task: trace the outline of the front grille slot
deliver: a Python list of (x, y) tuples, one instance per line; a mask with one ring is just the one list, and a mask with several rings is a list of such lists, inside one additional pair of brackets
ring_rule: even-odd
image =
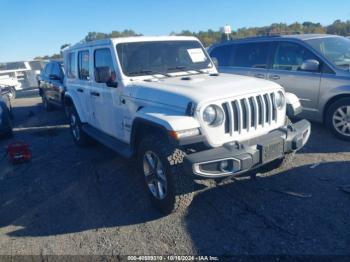
[(230, 131), (230, 122), (229, 111), (227, 103), (223, 103), (222, 105), (225, 115), (225, 124), (224, 122), (225, 128), (225, 133), (229, 133)]
[(249, 132), (252, 130), (256, 130), (259, 126), (262, 127), (270, 125), (277, 120), (277, 109), (275, 101), (275, 94), (273, 93), (264, 94), (241, 99), (223, 103), (222, 105), (225, 115), (225, 119), (224, 126), (226, 134), (234, 135), (232, 134), (235, 133)]
[(254, 113), (256, 110), (255, 105), (253, 99), (255, 98), (251, 97), (249, 99), (249, 104), (251, 109), (250, 112), (250, 117), (251, 121), (250, 125), (251, 127), (255, 127), (256, 126), (255, 124), (257, 120), (256, 118), (256, 114)]
[(242, 117), (243, 125), (243, 129), (247, 129), (247, 110), (244, 99), (242, 99), (240, 100), (242, 111)]
[(258, 109), (258, 124), (261, 125), (262, 125), (263, 121), (263, 105), (261, 99), (261, 97), (259, 96), (255, 99), (257, 99)]
[(235, 101), (231, 103), (233, 111), (233, 128), (234, 132), (237, 132), (238, 130), (239, 120), (238, 122), (239, 115), (238, 110), (237, 101)]

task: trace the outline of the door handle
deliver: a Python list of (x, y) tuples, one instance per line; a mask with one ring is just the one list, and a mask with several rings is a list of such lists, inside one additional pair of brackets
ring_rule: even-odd
[(85, 92), (84, 91), (83, 89), (79, 88), (76, 90), (81, 93)]
[(96, 92), (90, 92), (91, 95), (96, 96), (100, 96), (100, 93)]
[(280, 78), (280, 76), (278, 75), (272, 75), (271, 74), (270, 79), (275, 80), (279, 80)]
[(254, 76), (257, 78), (265, 78), (265, 75), (263, 74), (255, 74)]

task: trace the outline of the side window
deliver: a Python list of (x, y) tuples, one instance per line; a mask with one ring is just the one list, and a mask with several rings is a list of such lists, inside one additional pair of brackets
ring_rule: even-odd
[(266, 42), (263, 42), (259, 43), (252, 43), (238, 44), (236, 50), (233, 60), (233, 65), (239, 67), (256, 68), (260, 68), (264, 69), (267, 68), (267, 63), (270, 43)]
[(298, 71), (305, 60), (312, 59), (319, 60), (313, 53), (304, 47), (296, 43), (286, 42), (280, 42), (277, 47), (273, 60), (272, 68), (276, 70)]
[(96, 73), (96, 69), (99, 68), (109, 68), (111, 72), (112, 78), (110, 79), (113, 83), (116, 79), (116, 75), (114, 67), (111, 53), (110, 49), (106, 48), (102, 48), (104, 49), (99, 49), (95, 50), (94, 57), (95, 78), (95, 80), (97, 80)]
[(232, 56), (233, 52), (234, 54), (235, 45), (224, 45), (222, 46), (221, 46), (214, 48), (210, 55), (218, 60), (219, 64), (219, 66), (232, 66), (231, 62)]
[(78, 65), (79, 79), (84, 80), (90, 80), (89, 67), (89, 51), (80, 51), (78, 54)]
[(75, 53), (69, 53), (68, 56), (67, 73), (67, 77), (70, 78), (76, 78), (77, 74), (76, 73), (76, 58)]

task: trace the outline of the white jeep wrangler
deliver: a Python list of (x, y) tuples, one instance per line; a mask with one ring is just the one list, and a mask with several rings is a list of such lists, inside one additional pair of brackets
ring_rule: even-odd
[(286, 93), (281, 86), (269, 81), (234, 75), (218, 74), (215, 66), (200, 42), (194, 37), (140, 37), (109, 39), (75, 45), (64, 52), (67, 91), (65, 95), (65, 103), (69, 117), (71, 130), (75, 143), (81, 146), (86, 145), (92, 138), (104, 144), (127, 158), (136, 156), (139, 168), (152, 201), (158, 208), (167, 213), (187, 206), (192, 199), (195, 179), (203, 178), (217, 178), (234, 175), (256, 170), (267, 165), (270, 169), (281, 165), (286, 158), (305, 145), (310, 135), (310, 124), (305, 119), (293, 124), (288, 120), (287, 111), (292, 117), (302, 110), (299, 101), (294, 95)]

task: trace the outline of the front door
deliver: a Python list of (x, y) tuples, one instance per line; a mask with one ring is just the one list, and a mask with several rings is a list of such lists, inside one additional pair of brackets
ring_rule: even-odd
[(298, 43), (281, 41), (277, 43), (275, 50), (272, 56), (272, 63), (271, 68), (268, 73), (268, 79), (278, 83), (284, 87), (287, 92), (293, 93), (299, 98), (304, 110), (303, 113), (305, 117), (313, 115), (318, 112), (318, 104), (321, 75), (320, 71), (316, 72), (311, 72), (301, 71), (301, 66), (303, 62), (309, 59), (315, 59), (321, 63), (320, 59), (312, 52)]
[[(90, 105), (92, 112), (92, 120), (91, 124), (98, 129), (111, 136), (121, 139), (123, 136), (123, 125), (122, 127), (123, 120), (122, 107), (123, 105), (120, 98), (120, 88), (110, 87), (105, 83), (100, 83), (96, 82), (96, 76), (94, 75), (93, 84), (90, 91)], [(116, 75), (115, 66), (112, 58), (111, 51), (109, 47), (101, 48), (93, 50), (93, 70), (95, 74), (96, 68), (103, 67), (108, 67), (112, 73), (112, 82), (116, 81)]]

